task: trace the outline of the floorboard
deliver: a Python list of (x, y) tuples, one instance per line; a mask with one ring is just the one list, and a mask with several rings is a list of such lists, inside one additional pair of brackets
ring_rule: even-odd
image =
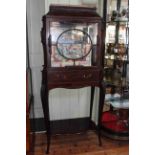
[[(91, 131), (87, 131), (89, 132), (78, 134), (59, 135), (55, 135), (51, 137), (51, 144), (50, 151), (49, 155), (129, 155), (129, 145), (128, 141), (122, 141), (114, 140), (104, 137), (102, 139), (102, 144), (101, 148), (98, 144), (98, 138), (95, 132)], [(45, 154), (46, 146), (46, 137), (45, 133), (38, 133), (37, 135), (36, 133), (34, 150), (31, 154), (28, 155), (47, 155)]]

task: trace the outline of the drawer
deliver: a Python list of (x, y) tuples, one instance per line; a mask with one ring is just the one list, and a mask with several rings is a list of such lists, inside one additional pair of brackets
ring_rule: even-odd
[(51, 72), (48, 74), (48, 78), (50, 83), (57, 82), (83, 82), (94, 81), (98, 81), (100, 78), (100, 72), (98, 71), (72, 71), (62, 72), (64, 71), (60, 72), (55, 71)]

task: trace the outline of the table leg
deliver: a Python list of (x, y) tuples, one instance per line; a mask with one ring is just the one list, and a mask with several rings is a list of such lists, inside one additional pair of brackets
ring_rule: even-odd
[(90, 107), (90, 120), (91, 122), (92, 115), (93, 103), (94, 99), (94, 95), (95, 87), (93, 85), (91, 88), (91, 94)]
[(50, 153), (49, 152), (50, 144), (50, 137), (51, 133), (49, 132), (51, 132), (50, 128), (50, 124), (49, 111), (48, 96), (48, 90), (47, 90), (45, 85), (43, 84), (42, 83), (41, 90), (41, 99), (43, 108), (45, 123), (46, 130), (47, 140), (47, 147), (46, 154)]
[(98, 133), (99, 145), (101, 146), (102, 145), (101, 134), (101, 118), (103, 110), (104, 103), (105, 93), (105, 88), (103, 84), (100, 86), (99, 104), (98, 115)]

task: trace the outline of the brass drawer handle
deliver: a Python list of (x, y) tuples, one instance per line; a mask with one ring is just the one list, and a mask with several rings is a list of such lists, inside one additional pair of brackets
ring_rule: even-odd
[(68, 76), (64, 75), (62, 77), (63, 80), (67, 79), (67, 77)]
[(84, 73), (83, 77), (87, 79), (92, 77), (92, 74), (85, 75)]
[(60, 78), (60, 74), (56, 74), (56, 78)]

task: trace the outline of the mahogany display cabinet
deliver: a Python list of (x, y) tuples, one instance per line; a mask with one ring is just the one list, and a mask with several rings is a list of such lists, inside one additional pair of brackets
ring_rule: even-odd
[(100, 91), (98, 116), (98, 123), (97, 130), (99, 141), (100, 146), (101, 144), (100, 127), (101, 117), (104, 101), (104, 85), (103, 80), (104, 48), (104, 28), (102, 19), (96, 12), (96, 8), (80, 7), (76, 6), (65, 6), (51, 5), (49, 11), (43, 18), (43, 27), (41, 33), (42, 41), (44, 52), (44, 63), (42, 73), (42, 77), (41, 96), (44, 115), (46, 127), (47, 135), (47, 149), (46, 153), (49, 153), (51, 131), (50, 126), (49, 108), (48, 97), (49, 90), (57, 88), (75, 89), (91, 86), (91, 92), (90, 115), (89, 117), (91, 122), (93, 102), (94, 95), (94, 91), (95, 87), (99, 87)]

